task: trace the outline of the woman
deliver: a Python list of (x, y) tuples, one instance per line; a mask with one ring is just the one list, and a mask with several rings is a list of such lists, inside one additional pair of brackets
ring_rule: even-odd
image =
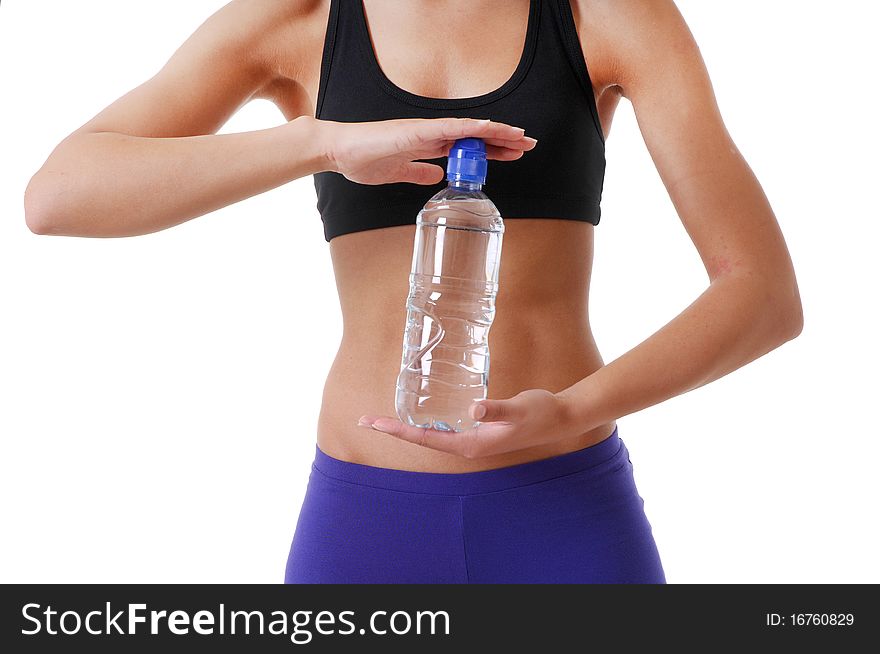
[[(425, 0), (401, 3), (382, 0), (234, 0), (205, 22), (156, 76), (112, 104), (59, 145), (26, 189), (26, 219), (35, 234), (125, 236), (158, 231), (312, 173), (344, 318), (344, 335), (324, 389), (314, 464), (287, 564), (287, 582), (666, 582), (665, 573), (615, 420), (712, 381), (796, 337), (802, 328), (801, 304), (789, 253), (764, 193), (724, 127), (698, 48), (672, 0)], [(505, 219), (504, 258), (491, 337), (492, 366), (487, 399), (469, 407), (478, 428), (456, 433), (411, 428), (394, 419), (393, 390), (399, 366), (415, 213), (443, 182), (443, 159), (455, 138), (476, 136), (488, 143), (490, 193)], [(587, 308), (594, 228), (598, 224), (606, 138), (620, 97), (630, 98), (648, 149), (711, 279), (707, 289), (671, 322), (607, 366), (591, 336)], [(241, 134), (214, 134), (237, 109), (252, 98), (272, 99), (290, 121), (276, 128)]]

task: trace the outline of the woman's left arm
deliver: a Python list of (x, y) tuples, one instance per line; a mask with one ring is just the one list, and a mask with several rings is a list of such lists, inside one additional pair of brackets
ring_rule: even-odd
[(570, 403), (578, 422), (589, 427), (644, 409), (724, 376), (796, 337), (802, 331), (803, 317), (799, 293), (791, 259), (776, 218), (759, 183), (732, 140), (722, 120), (706, 67), (691, 33), (672, 0), (615, 0), (613, 10), (602, 14), (602, 33), (613, 34), (618, 43), (615, 68), (622, 94), (631, 101), (647, 147), (686, 230), (698, 251), (710, 280), (708, 288), (680, 314), (638, 346), (559, 394)]
[[(797, 336), (803, 327), (802, 309), (793, 266), (776, 218), (760, 185), (731, 138), (723, 122), (706, 68), (694, 39), (672, 0), (602, 0), (590, 3), (601, 34), (614, 35), (614, 70), (620, 92), (632, 102), (643, 138), (678, 213), (703, 262), (709, 278), (708, 288), (675, 318), (634, 348), (562, 392), (527, 390), (510, 399), (481, 401), (471, 409), (473, 416), (483, 422), (478, 428), (455, 434), (410, 428), (392, 420), (367, 418), (377, 428), (407, 440), (470, 457), (490, 455), (540, 444), (550, 439), (576, 435), (709, 383), (747, 364)], [(486, 415), (473, 414), (481, 404)]]

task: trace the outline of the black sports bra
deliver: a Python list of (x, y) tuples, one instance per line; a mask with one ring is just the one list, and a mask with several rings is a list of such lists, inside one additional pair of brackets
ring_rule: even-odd
[[(516, 71), (502, 86), (484, 95), (466, 98), (427, 98), (397, 87), (384, 74), (376, 59), (368, 29), (362, 0), (332, 0), (326, 33), (315, 117), (339, 122), (361, 122), (400, 118), (469, 117), (490, 119), (525, 128), (526, 134), (538, 139), (538, 145), (514, 162), (489, 161), (485, 190), (504, 218), (553, 218), (583, 221), (598, 225), (605, 170), (604, 140), (592, 88), (568, 0), (531, 0), (524, 48)], [(426, 201), (447, 184), (445, 180), (435, 185), (401, 183), (366, 185), (352, 182), (337, 172), (322, 172), (314, 175), (318, 207), (323, 223), (325, 240), (357, 231), (412, 224)], [(430, 161), (445, 168), (445, 158)]]

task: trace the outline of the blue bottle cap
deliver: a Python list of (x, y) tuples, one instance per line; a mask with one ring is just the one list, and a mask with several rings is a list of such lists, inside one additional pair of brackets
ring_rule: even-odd
[(462, 181), (485, 184), (487, 171), (487, 162), (485, 144), (481, 138), (463, 138), (455, 141), (448, 155), (447, 172), (447, 181)]

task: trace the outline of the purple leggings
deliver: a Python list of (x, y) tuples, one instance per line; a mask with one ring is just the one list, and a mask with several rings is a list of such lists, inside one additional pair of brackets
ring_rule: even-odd
[(285, 583), (666, 583), (665, 575), (642, 499), (637, 490), (627, 448), (615, 429), (609, 437), (587, 448), (554, 457), (492, 470), (463, 473), (425, 473), (382, 468), (341, 461), (317, 449), (286, 567)]

